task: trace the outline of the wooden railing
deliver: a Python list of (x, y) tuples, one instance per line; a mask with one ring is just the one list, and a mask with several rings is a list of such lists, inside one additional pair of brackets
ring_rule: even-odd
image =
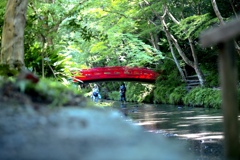
[(147, 68), (129, 67), (123, 67), (115, 66), (113, 67), (102, 67), (87, 69), (82, 69), (76, 72), (73, 78), (75, 83), (76, 82), (78, 81), (87, 82), (106, 81), (120, 80), (125, 81), (135, 81), (150, 82), (155, 82), (156, 79), (159, 75), (159, 73), (157, 73), (152, 70)]

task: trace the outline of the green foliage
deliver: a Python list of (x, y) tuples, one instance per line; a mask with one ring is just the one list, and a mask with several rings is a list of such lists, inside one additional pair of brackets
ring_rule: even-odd
[(119, 101), (120, 99), (120, 95), (119, 91), (111, 91), (113, 92), (109, 93), (109, 99), (112, 100)]
[[(163, 57), (161, 52), (155, 49), (141, 40), (136, 33), (134, 33), (137, 27), (136, 22), (132, 17), (137, 13), (138, 4), (134, 1), (130, 3), (127, 1), (111, 1), (107, 0), (105, 1), (91, 3), (81, 12), (84, 14), (84, 18), (82, 18), (81, 24), (87, 26), (91, 28), (91, 30), (99, 31), (103, 35), (94, 36), (88, 44), (88, 49), (85, 48), (86, 43), (80, 43), (79, 48), (83, 49), (82, 50), (82, 57), (84, 57), (90, 67), (93, 66), (113, 66), (117, 64), (122, 66), (126, 65), (131, 66), (153, 66), (154, 63), (156, 63)], [(103, 39), (100, 37), (106, 37)]]
[(157, 103), (164, 104), (168, 104), (169, 102), (169, 97), (170, 99), (169, 95), (173, 92), (174, 88), (174, 87), (162, 85), (158, 85), (154, 91), (154, 102)]
[(75, 98), (75, 96), (80, 95), (81, 95), (81, 92), (73, 85), (66, 86), (59, 82), (51, 79), (41, 79), (39, 83), (38, 82), (36, 86), (34, 86), (34, 89), (45, 101), (50, 102), (50, 106), (61, 106), (67, 103)]
[(220, 74), (216, 73), (217, 72), (213, 70), (209, 70), (206, 72), (204, 73), (207, 73), (205, 77), (207, 78), (205, 78), (206, 80), (206, 87), (218, 87), (219, 85), (219, 75)]
[(143, 100), (142, 102), (145, 103), (153, 103), (154, 95), (154, 90), (153, 90), (150, 92), (146, 93), (146, 95)]
[(180, 23), (181, 24), (174, 24), (172, 28), (176, 35), (183, 39), (188, 39), (186, 38), (191, 37), (198, 38), (201, 32), (206, 29), (210, 26), (217, 23), (219, 19), (211, 17), (209, 14), (205, 14), (203, 15), (197, 15), (191, 16), (181, 20)]
[(171, 88), (166, 86), (161, 85), (163, 86), (158, 86), (154, 92), (154, 99), (156, 103), (165, 104), (172, 104), (177, 105), (177, 104), (193, 106), (200, 107), (214, 108), (218, 108), (218, 110), (221, 106), (221, 99), (220, 90), (216, 89), (208, 88), (197, 87), (191, 90), (187, 94), (187, 92), (184, 86), (180, 86), (175, 88)]
[(2, 32), (4, 21), (4, 17), (6, 5), (7, 1), (6, 0), (2, 0), (1, 2), (0, 0), (0, 36), (1, 34), (0, 39), (0, 45), (1, 47), (2, 36)]
[(60, 77), (58, 78), (64, 77), (64, 71), (65, 63), (68, 59), (67, 60), (67, 55), (60, 54), (58, 50), (52, 50), (51, 48), (47, 48), (46, 50), (47, 51), (43, 53), (44, 57), (41, 56), (43, 51), (38, 42), (34, 44), (31, 45), (33, 46), (28, 46), (28, 47), (25, 51), (25, 59), (26, 67), (30, 70), (39, 75), (42, 75), (42, 58), (44, 58), (44, 71), (45, 77)]
[(169, 104), (175, 104), (173, 105), (179, 104), (183, 104), (183, 98), (187, 93), (186, 88), (183, 84), (183, 86), (176, 87), (172, 92), (171, 94), (170, 92), (169, 99)]
[[(98, 32), (92, 32), (89, 27), (82, 24), (83, 17), (81, 17), (81, 10), (87, 5), (84, 3), (80, 3), (76, 0), (68, 1), (62, 0), (51, 3), (52, 2), (33, 1), (29, 2), (27, 17), (28, 17), (27, 22), (25, 36), (25, 63), (28, 68), (33, 71), (39, 75), (42, 75), (43, 68), (45, 77), (55, 77), (59, 80), (66, 77), (70, 76), (70, 68), (77, 68), (78, 64), (74, 66), (70, 57), (68, 53), (70, 49), (75, 42), (79, 42), (78, 39), (89, 40), (95, 34), (102, 34)], [(42, 60), (44, 60), (44, 68), (42, 65)]]
[(178, 69), (176, 67), (176, 63), (175, 65), (174, 61), (170, 60), (166, 58), (166, 59), (163, 60), (161, 64), (158, 65), (156, 70), (160, 72), (160, 74), (156, 82), (156, 85), (172, 86), (176, 87), (182, 84), (183, 81), (182, 80), (180, 77), (180, 75)]
[[(148, 103), (152, 103), (153, 99), (153, 91), (154, 85), (150, 84), (146, 84), (134, 82), (127, 82), (126, 85), (126, 90), (127, 88), (126, 95), (126, 100), (129, 102), (136, 102), (140, 103), (143, 102)], [(116, 88), (112, 88), (113, 91), (109, 93), (108, 92), (109, 99), (119, 101), (120, 99), (119, 86), (120, 86), (119, 84), (116, 91)]]
[(160, 60), (164, 58), (161, 52), (155, 49), (149, 45), (143, 42), (138, 38), (131, 34), (124, 34), (122, 38), (122, 41), (126, 42), (122, 45), (123, 50), (118, 51), (127, 54), (126, 57), (126, 61), (127, 61), (129, 66), (146, 66), (151, 65), (158, 62)]
[(88, 102), (81, 92), (74, 84), (64, 85), (60, 82), (56, 81), (53, 79), (42, 79), (37, 83), (33, 83), (30, 81), (26, 79), (18, 79), (13, 77), (9, 78), (4, 77), (0, 77), (0, 94), (6, 96), (6, 101), (10, 100), (10, 103), (15, 102), (13, 103), (18, 102), (22, 103), (23, 99), (26, 103), (38, 104), (39, 103), (43, 106), (55, 107), (62, 106), (71, 105), (75, 106), (80, 105), (84, 107), (83, 105), (88, 106)]
[(127, 101), (132, 102), (137, 102), (139, 103), (144, 102), (148, 102), (148, 103), (153, 99), (152, 96), (153, 98), (152, 91), (153, 93), (153, 88), (154, 86), (150, 84), (146, 84), (134, 82), (130, 82), (128, 83), (127, 84), (127, 88), (126, 97)]
[(0, 72), (0, 76), (11, 77), (12, 76), (16, 76), (18, 73), (18, 71), (14, 69), (11, 69), (9, 65), (1, 64), (0, 65), (0, 69), (1, 67)]
[[(145, 1), (112, 0), (79, 2), (78, 0), (60, 0), (55, 2), (30, 0), (29, 3), (27, 17), (27, 23), (25, 31), (25, 63), (28, 69), (42, 76), (42, 60), (44, 60), (44, 71), (46, 77), (52, 77), (56, 76), (58, 80), (62, 80), (66, 83), (71, 75), (71, 69), (101, 66), (127, 65), (134, 66), (156, 68), (161, 71), (161, 75), (157, 81), (154, 93), (149, 86), (136, 83), (128, 83), (127, 100), (137, 102), (150, 102), (153, 98), (158, 103), (163, 103), (178, 104), (183, 102), (182, 98), (186, 92), (175, 64), (170, 59), (169, 47), (160, 22), (153, 10), (157, 11), (162, 16), (161, 9), (166, 5), (171, 13), (178, 19), (180, 19), (180, 25), (176, 25), (166, 16), (167, 25), (172, 26), (170, 32), (179, 37), (178, 41), (180, 45), (185, 53), (190, 53), (190, 49), (184, 39), (192, 36), (195, 41), (201, 32), (212, 25), (218, 23), (212, 12), (212, 7), (210, 2), (206, 0), (200, 1), (190, 0), (183, 4), (177, 0), (168, 1), (164, 0), (160, 1), (150, 0), (148, 6)], [(207, 87), (218, 87), (217, 59), (217, 53), (215, 48), (207, 49), (200, 48), (199, 43), (194, 43), (201, 67), (206, 77), (206, 81)], [(209, 101), (210, 106), (218, 106), (218, 100), (216, 96), (211, 105), (208, 95), (204, 96), (205, 92), (199, 91), (197, 98), (192, 97), (192, 101), (186, 97), (186, 104), (200, 105), (207, 104), (204, 100)], [(113, 85), (109, 84), (105, 87), (111, 91), (116, 91), (110, 94), (111, 99), (119, 100), (118, 83)], [(232, 14), (228, 7), (230, 3), (226, 2), (219, 2), (221, 13), (227, 18)], [(6, 0), (0, 2), (0, 24), (2, 27), (6, 4)], [(157, 42), (161, 39), (159, 46), (161, 51), (157, 50), (153, 47), (152, 38)], [(26, 90), (27, 84), (20, 84), (22, 91)], [(180, 59), (181, 67), (187, 69)], [(15, 75), (7, 70), (7, 74)], [(49, 93), (49, 98), (55, 95)], [(0, 72), (5, 72), (3, 67)], [(56, 95), (61, 95), (56, 90)], [(178, 54), (176, 58), (181, 59)], [(236, 5), (239, 2), (232, 2)]]
[(73, 102), (75, 97), (83, 95), (81, 94), (83, 93), (79, 91), (76, 86), (72, 85), (67, 85), (69, 86), (64, 85), (61, 83), (52, 79), (42, 79), (36, 84), (32, 83), (26, 80), (16, 81), (16, 85), (20, 90), (21, 92), (31, 96), (34, 101), (44, 103), (49, 106), (62, 106), (66, 104), (71, 103), (72, 100)]
[[(166, 104), (171, 103), (169, 104), (175, 103), (174, 101), (176, 100), (176, 104), (178, 100), (173, 98), (174, 96), (173, 94), (170, 102), (170, 94), (174, 92), (175, 89), (176, 98), (177, 98), (178, 93), (178, 89), (176, 89), (176, 88), (180, 87), (179, 89), (181, 88), (180, 85), (181, 87), (183, 83), (182, 81), (179, 77), (179, 73), (176, 67), (174, 62), (168, 59), (164, 59), (163, 63), (162, 64), (158, 66), (158, 70), (161, 70), (160, 75), (157, 80), (155, 86), (156, 84), (156, 88), (154, 91), (154, 99), (155, 103), (161, 103)], [(181, 100), (178, 101), (181, 102)]]
[(221, 101), (220, 90), (208, 88), (197, 87), (193, 89), (183, 98), (183, 101), (185, 105), (186, 105), (206, 107), (220, 108), (221, 104)]

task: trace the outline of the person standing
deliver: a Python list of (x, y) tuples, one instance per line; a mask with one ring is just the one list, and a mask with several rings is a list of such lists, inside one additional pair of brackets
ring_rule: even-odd
[(98, 102), (99, 90), (98, 86), (97, 86), (95, 83), (92, 91), (92, 95), (93, 101)]
[(123, 102), (121, 103), (126, 102), (126, 88), (124, 83), (122, 83), (122, 85), (120, 87), (120, 101)]

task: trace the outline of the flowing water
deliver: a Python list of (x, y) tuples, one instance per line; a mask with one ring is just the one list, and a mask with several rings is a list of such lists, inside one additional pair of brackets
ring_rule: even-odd
[(116, 103), (112, 106), (119, 110), (126, 116), (126, 120), (131, 121), (135, 124), (143, 126), (147, 131), (157, 134), (161, 134), (167, 137), (172, 138), (176, 138), (187, 142), (189, 145), (188, 151), (197, 155), (197, 160), (219, 160), (224, 159), (223, 134), (223, 119), (222, 110), (218, 109), (197, 108), (167, 105), (141, 104), (124, 104)]

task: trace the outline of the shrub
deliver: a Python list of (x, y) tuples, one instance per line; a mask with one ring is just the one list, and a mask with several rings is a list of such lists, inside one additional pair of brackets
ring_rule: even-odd
[(168, 104), (169, 102), (169, 96), (172, 92), (174, 90), (173, 86), (171, 89), (170, 86), (166, 86), (160, 85), (162, 86), (157, 86), (155, 90), (154, 91), (154, 102), (157, 103)]
[(186, 94), (187, 92), (185, 86), (180, 86), (176, 88), (175, 88), (171, 94), (170, 93), (169, 99), (169, 103), (172, 104), (183, 104), (183, 98)]
[(220, 108), (221, 104), (221, 101), (220, 90), (209, 88), (197, 87), (193, 89), (188, 93), (186, 95), (183, 99), (183, 101), (185, 105), (198, 106), (207, 107)]
[(114, 100), (119, 101), (120, 99), (120, 95), (118, 91), (111, 91), (113, 92), (109, 93), (109, 98), (110, 100)]

